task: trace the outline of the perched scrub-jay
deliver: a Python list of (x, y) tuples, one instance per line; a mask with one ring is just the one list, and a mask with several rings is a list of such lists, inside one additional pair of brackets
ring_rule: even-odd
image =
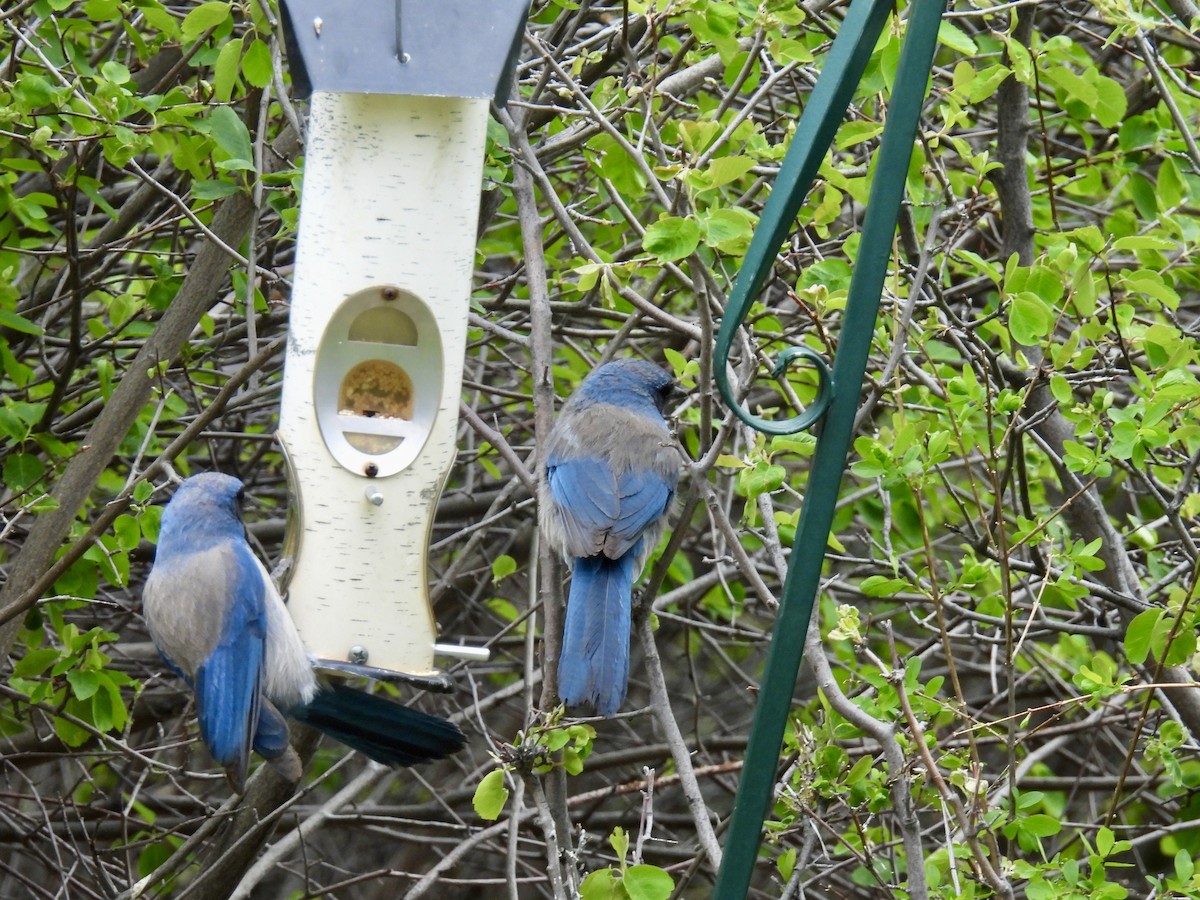
[(589, 374), (563, 408), (544, 449), (546, 472), (540, 499), (542, 533), (573, 568), (558, 669), (559, 695), (567, 705), (590, 703), (601, 716), (615, 715), (625, 698), (628, 676), (632, 584), (664, 529), (680, 472), (680, 459), (664, 416), (664, 406), (676, 388), (670, 374), (646, 361), (624, 358), (604, 365)]
[(144, 612), (151, 637), (168, 665), (194, 689), (201, 734), (216, 761), (223, 766), (235, 790), (243, 787), (252, 747), (288, 779), (298, 781), (302, 772), (298, 756), (290, 746), (285, 715), (310, 725), (385, 765), (408, 765), (449, 755), (462, 747), (466, 738), (453, 723), (350, 687), (319, 685), (309, 655), (270, 576), (247, 543), (239, 509), (244, 489), (238, 478), (208, 472), (189, 478), (181, 485), (163, 513), (155, 563), (144, 587)]

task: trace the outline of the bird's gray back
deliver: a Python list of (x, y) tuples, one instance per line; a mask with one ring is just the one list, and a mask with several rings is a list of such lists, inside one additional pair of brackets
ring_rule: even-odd
[(224, 623), (226, 610), (232, 599), (237, 568), (231, 559), (232, 548), (227, 541), (193, 553), (172, 555), (166, 560), (158, 560), (147, 579), (143, 593), (144, 613), (151, 636), (164, 655), (190, 679), (196, 671), (217, 644)]
[(674, 484), (678, 478), (679, 458), (665, 420), (657, 415), (651, 417), (609, 403), (597, 403), (584, 407), (564, 408), (547, 442), (546, 459), (548, 465), (554, 465), (556, 460), (596, 457), (606, 462), (616, 478), (635, 468), (649, 468)]
[[(591, 465), (607, 471), (618, 513), (620, 509), (619, 482), (628, 472), (646, 471), (660, 478), (672, 494), (679, 478), (680, 457), (665, 421), (656, 413), (652, 416), (610, 404), (595, 403), (586, 405), (568, 405), (562, 412), (547, 442), (546, 463), (550, 469), (567, 462)], [(604, 553), (613, 558), (624, 553), (632, 539), (613, 534), (610, 526), (617, 524), (615, 518), (605, 527), (592, 527), (557, 502), (548, 484), (544, 483), (540, 493), (539, 516), (543, 531), (556, 551), (568, 559)], [(665, 527), (670, 505), (668, 498), (660, 518), (648, 524), (642, 535), (643, 543), (638, 566), (655, 546)]]

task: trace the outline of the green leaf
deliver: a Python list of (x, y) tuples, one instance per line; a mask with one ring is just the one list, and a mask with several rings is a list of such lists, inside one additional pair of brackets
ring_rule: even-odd
[[(75, 748), (81, 746), (91, 738), (91, 733), (85, 729), (61, 717), (56, 717), (54, 721), (54, 729), (60, 740), (69, 747)], [(69, 705), (68, 709), (73, 714), (77, 713), (78, 709), (72, 709)]]
[(1157, 177), (1157, 190), (1164, 208), (1170, 209), (1179, 205), (1185, 198), (1188, 187), (1175, 162), (1172, 158), (1168, 157), (1162, 160)]
[(477, 814), (482, 818), (492, 822), (498, 818), (509, 796), (504, 777), (505, 773), (503, 769), (495, 769), (483, 777), (477, 787), (473, 797), (473, 806)]
[(22, 678), (34, 678), (40, 676), (52, 665), (59, 660), (61, 654), (57, 648), (47, 647), (30, 651), (21, 659), (16, 662), (13, 668), (13, 674)]
[(181, 35), (180, 25), (177, 19), (156, 0), (135, 0), (135, 5), (148, 24), (160, 32), (169, 39), (178, 39)]
[(1124, 90), (1119, 83), (1092, 70), (1088, 79), (1096, 91), (1097, 101), (1091, 108), (1097, 122), (1106, 128), (1114, 128), (1124, 119), (1127, 109), (1127, 102)]
[(1022, 83), (1031, 84), (1033, 64), (1029, 50), (1016, 39), (1010, 35), (999, 35), (1004, 43), (1014, 75)]
[(209, 0), (192, 9), (184, 19), (181, 28), (182, 39), (186, 42), (192, 41), (209, 30), (218, 26), (231, 17), (231, 4), (227, 2), (218, 2), (218, 0)]
[(837, 134), (837, 149), (846, 149), (874, 138), (883, 132), (883, 127), (881, 123), (869, 121), (852, 121), (842, 125)]
[[(1047, 305), (1057, 304), (1064, 294), (1065, 287), (1061, 273), (1047, 265), (1022, 266), (1010, 265), (1005, 273), (1004, 286), (1006, 293), (1015, 294), (1029, 292), (1044, 300)], [(1063, 255), (1060, 251), (1059, 256)]]
[(887, 597), (911, 588), (909, 583), (901, 579), (878, 575), (871, 575), (862, 581), (860, 588), (866, 596), (881, 597)]
[(6, 328), (23, 333), (40, 336), (43, 332), (42, 328), (34, 322), (12, 311), (0, 309), (0, 328)]
[(611, 867), (591, 872), (580, 885), (579, 892), (580, 900), (623, 900), (624, 896), (620, 891), (620, 883), (617, 875)]
[(159, 843), (152, 843), (145, 846), (137, 856), (137, 870), (139, 879), (147, 877), (169, 859), (182, 841), (178, 839), (168, 836), (166, 840)]
[(149, 481), (140, 481), (134, 486), (133, 493), (134, 501), (138, 503), (144, 503), (150, 499), (154, 491), (154, 485)]
[(222, 103), (228, 103), (232, 96), (233, 90), (236, 85), (243, 43), (242, 37), (225, 42), (220, 51), (213, 67), (214, 71), (213, 90), (215, 98)]
[(92, 726), (104, 733), (113, 730), (116, 722), (110, 694), (106, 692), (97, 692), (91, 697), (90, 716), (82, 716), (86, 721), (89, 717)]
[(1045, 837), (1054, 835), (1060, 832), (1062, 828), (1062, 824), (1060, 820), (1045, 814), (1033, 814), (1017, 821), (1020, 832), (1038, 837)]
[(629, 847), (629, 839), (628, 835), (622, 827), (618, 826), (612, 830), (609, 839), (609, 843), (618, 859), (622, 860), (627, 856)]
[(13, 491), (21, 492), (36, 484), (45, 472), (45, 466), (39, 458), (31, 454), (19, 453), (10, 456), (6, 459), (3, 468), (3, 479), (6, 486)]
[(66, 677), (76, 697), (81, 700), (87, 700), (96, 694), (100, 686), (100, 678), (97, 672), (90, 670), (75, 670), (67, 673)]
[(1089, 225), (1064, 232), (1064, 236), (1093, 253), (1100, 253), (1104, 249), (1106, 240), (1099, 228), (1093, 225)]
[(127, 686), (133, 682), (121, 673), (107, 670), (101, 674), (101, 685), (105, 690), (111, 723), (111, 729), (118, 732), (123, 730), (129, 722), (129, 712), (121, 691), (122, 684)]
[(786, 883), (790, 880), (794, 871), (797, 855), (797, 849), (793, 847), (782, 852), (776, 861), (776, 865), (782, 880)]
[(1177, 877), (1181, 884), (1185, 884), (1191, 881), (1195, 870), (1194, 862), (1188, 850), (1184, 849), (1180, 849), (1176, 854), (1174, 858), (1174, 869)]
[(952, 24), (949, 20), (943, 19), (939, 25), (938, 34), (938, 42), (966, 56), (973, 56), (979, 53), (978, 46), (966, 33)]
[(695, 220), (676, 217), (665, 216), (647, 228), (643, 237), (643, 246), (646, 251), (661, 261), (666, 262), (678, 260), (690, 255), (698, 246), (700, 238), (700, 229)]
[(510, 556), (503, 554), (494, 559), (492, 566), (493, 584), (497, 583), (515, 572), (517, 568), (517, 562)]
[(1013, 296), (1009, 310), (1009, 326), (1014, 340), (1019, 344), (1030, 346), (1040, 343), (1041, 339), (1048, 335), (1053, 328), (1054, 320), (1044, 300), (1033, 292), (1024, 291)]
[(742, 177), (755, 165), (755, 160), (746, 156), (728, 156), (712, 159), (705, 171), (709, 187), (718, 187), (732, 182)]
[(738, 255), (743, 255), (748, 247), (757, 221), (753, 214), (739, 208), (718, 209), (705, 216), (702, 223), (705, 244), (722, 252)]
[(1056, 373), (1050, 377), (1050, 385), (1051, 393), (1059, 404), (1066, 406), (1072, 404), (1074, 397), (1069, 381), (1061, 375)]
[(964, 85), (964, 94), (969, 103), (979, 103), (988, 99), (993, 95), (1000, 85), (1011, 73), (1007, 67), (1000, 65), (994, 65), (980, 70), (977, 75)]
[(107, 60), (101, 64), (100, 69), (101, 73), (106, 80), (114, 84), (121, 85), (128, 83), (131, 79), (131, 74), (128, 68), (120, 62), (113, 60)]
[(738, 484), (740, 489), (748, 499), (752, 499), (763, 493), (768, 493), (777, 489), (781, 486), (786, 478), (786, 469), (782, 466), (758, 461), (754, 466), (739, 470)]
[(1171, 637), (1169, 633), (1163, 636), (1164, 650), (1162, 657), (1162, 661), (1165, 666), (1179, 666), (1191, 659), (1195, 653), (1197, 644), (1197, 638), (1195, 629), (1191, 627), (1181, 627), (1167, 645), (1167, 639)]
[(683, 354), (673, 348), (665, 347), (663, 351), (665, 357), (670, 366), (672, 371), (677, 379), (683, 376), (688, 365), (688, 359)]
[(112, 21), (121, 18), (120, 4), (119, 0), (88, 0), (83, 7), (85, 15), (93, 21)]
[(773, 436), (769, 443), (769, 451), (772, 456), (779, 453), (797, 454), (804, 456), (811, 456), (815, 450), (816, 439), (810, 434), (803, 432), (794, 434)]
[(242, 72), (248, 83), (257, 88), (264, 88), (271, 83), (273, 75), (273, 64), (269, 46), (263, 41), (256, 39), (250, 43), (242, 60)]
[(697, 154), (702, 153), (722, 131), (721, 122), (684, 120), (678, 124), (679, 137), (688, 153)]
[(1131, 235), (1118, 238), (1113, 242), (1113, 248), (1119, 250), (1151, 250), (1170, 251), (1178, 248), (1178, 242), (1162, 236), (1146, 234), (1148, 235)]
[(116, 538), (118, 547), (123, 550), (133, 550), (139, 545), (141, 538), (141, 529), (136, 517), (126, 514), (122, 514), (113, 522), (113, 531)]
[(129, 293), (124, 293), (113, 298), (108, 309), (109, 318), (115, 329), (119, 328), (127, 323), (138, 310), (140, 301)]
[(119, 213), (116, 209), (100, 191), (101, 184), (94, 179), (82, 177), (77, 182), (81, 191), (107, 214), (110, 218), (115, 219), (119, 218)]
[(873, 757), (868, 754), (860, 758), (846, 775), (843, 781), (849, 785), (854, 785), (867, 778), (875, 763)]
[(240, 187), (232, 182), (226, 181), (205, 180), (193, 183), (190, 194), (196, 199), (202, 201), (218, 200), (240, 192)]
[(734, 4), (708, 3), (705, 9), (705, 18), (714, 35), (718, 37), (731, 37), (736, 30), (738, 22), (738, 13)]
[(253, 155), (252, 144), (249, 132), (245, 124), (232, 108), (225, 106), (215, 107), (208, 118), (208, 132), (215, 142), (230, 158), (238, 167), (248, 167), (253, 169)]
[(1164, 280), (1163, 276), (1157, 272), (1147, 269), (1139, 269), (1123, 273), (1123, 281), (1128, 290), (1143, 293), (1160, 301), (1169, 309), (1175, 310), (1180, 302), (1180, 297), (1176, 290)]
[(631, 900), (668, 900), (674, 889), (674, 879), (662, 868), (650, 865), (640, 864), (628, 867), (622, 878), (622, 884)]
[(1146, 661), (1151, 646), (1152, 638), (1160, 620), (1166, 611), (1158, 607), (1144, 610), (1136, 615), (1127, 628), (1124, 643), (1126, 656), (1131, 664), (1140, 665)]
[(37, 74), (27, 72), (20, 75), (12, 90), (14, 99), (16, 99), (18, 108), (24, 111), (31, 111), (37, 108), (51, 105), (55, 95), (54, 87), (49, 80)]
[(1044, 78), (1056, 84), (1062, 89), (1068, 103), (1072, 100), (1082, 102), (1089, 111), (1094, 111), (1098, 101), (1098, 93), (1096, 87), (1090, 82), (1067, 67), (1061, 65), (1048, 68), (1044, 70)]

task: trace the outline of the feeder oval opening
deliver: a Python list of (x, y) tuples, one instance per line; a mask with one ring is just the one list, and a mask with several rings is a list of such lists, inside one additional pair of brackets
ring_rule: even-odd
[(415, 294), (393, 286), (369, 288), (347, 297), (331, 318), (318, 346), (314, 375), (314, 400), (319, 430), (332, 456), (347, 470), (374, 478), (396, 474), (412, 463), (419, 454), (431, 432), (442, 390), (443, 357), (440, 334), (435, 316)]

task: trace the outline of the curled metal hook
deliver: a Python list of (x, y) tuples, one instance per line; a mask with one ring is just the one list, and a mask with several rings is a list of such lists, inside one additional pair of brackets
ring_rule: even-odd
[[(728, 381), (728, 370), (722, 365), (716, 371), (716, 380), (720, 391), (726, 403), (739, 419), (751, 427), (763, 433), (774, 436), (793, 434), (811, 428), (825, 415), (834, 394), (834, 386), (830, 368), (823, 356), (809, 347), (795, 346), (786, 349), (780, 354), (770, 376), (778, 381), (783, 379), (792, 361), (800, 357), (810, 363), (816, 371), (818, 378), (817, 391), (812, 403), (800, 414), (781, 420), (770, 420), (749, 412), (732, 394)], [(727, 359), (718, 349), (718, 358)]]

